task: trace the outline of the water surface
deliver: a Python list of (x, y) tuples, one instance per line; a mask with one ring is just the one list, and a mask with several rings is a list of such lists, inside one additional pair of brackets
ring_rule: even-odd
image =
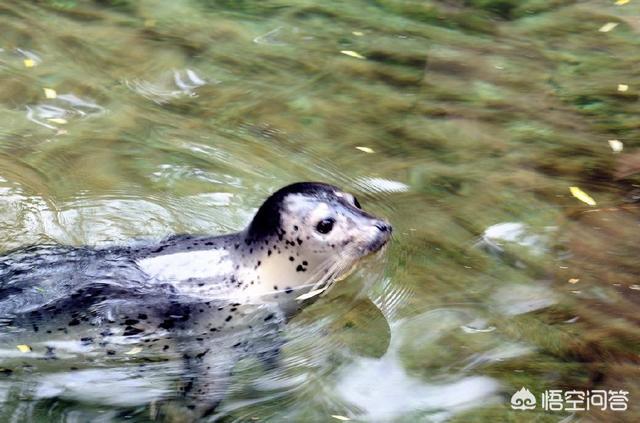
[[(260, 2), (187, 0), (169, 2), (44, 0), (0, 3), (0, 251), (41, 243), (105, 245), (137, 238), (158, 239), (174, 233), (220, 233), (241, 229), (267, 194), (294, 180), (323, 180), (355, 193), (365, 208), (392, 221), (396, 235), (384, 261), (371, 261), (287, 326), (282, 366), (266, 371), (250, 360), (238, 364), (230, 394), (214, 416), (224, 421), (337, 421), (336, 416), (362, 421), (541, 421), (578, 420), (579, 412), (510, 409), (510, 396), (523, 386), (538, 394), (547, 389), (623, 389), (630, 392), (629, 412), (589, 411), (591, 418), (638, 421), (640, 335), (637, 309), (640, 298), (638, 187), (640, 16), (640, 2), (503, 0), (431, 1), (396, 0), (342, 1), (269, 0)], [(129, 372), (141, 362), (131, 355), (114, 362), (91, 362), (78, 351), (73, 371), (67, 363), (30, 364), (0, 372), (0, 421), (142, 421), (180, 418), (157, 410), (157, 400), (171, 394), (172, 361), (149, 365), (148, 378), (137, 378)], [(596, 202), (590, 206), (571, 195), (569, 187), (578, 187)]]

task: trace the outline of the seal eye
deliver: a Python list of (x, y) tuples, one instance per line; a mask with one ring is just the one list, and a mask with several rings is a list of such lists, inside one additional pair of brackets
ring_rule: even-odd
[(362, 208), (359, 202), (355, 196), (354, 195), (353, 200), (354, 206), (359, 209), (363, 209)]
[(335, 224), (335, 219), (331, 218), (321, 220), (317, 225), (316, 228), (317, 232), (321, 233), (322, 234), (326, 234), (330, 232), (333, 228), (334, 222)]

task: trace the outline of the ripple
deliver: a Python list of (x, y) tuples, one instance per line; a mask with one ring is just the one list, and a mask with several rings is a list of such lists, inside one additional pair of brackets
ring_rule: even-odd
[(158, 104), (164, 104), (176, 98), (183, 97), (197, 97), (196, 89), (207, 84), (214, 84), (220, 82), (214, 80), (208, 81), (201, 77), (193, 69), (185, 69), (183, 70), (175, 70), (166, 73), (160, 76), (155, 80), (133, 79), (124, 81), (125, 85), (130, 89), (141, 96)]
[(158, 372), (152, 377), (141, 377), (140, 371), (129, 368), (92, 369), (55, 373), (39, 378), (34, 395), (35, 399), (52, 398), (65, 398), (93, 403), (116, 406), (131, 406), (142, 405), (169, 395), (173, 390), (167, 378), (162, 376), (167, 366), (157, 366), (162, 372)]
[(404, 192), (408, 191), (410, 187), (404, 183), (387, 179), (374, 177), (365, 177), (356, 179), (356, 183), (360, 187), (366, 191), (373, 192), (384, 192), (389, 193), (400, 192)]
[(537, 285), (509, 284), (498, 289), (496, 293), (492, 296), (492, 301), (501, 312), (509, 316), (519, 315), (546, 308), (554, 304), (558, 301), (558, 295), (550, 288), (542, 284), (545, 282), (541, 282)]
[(54, 130), (60, 130), (60, 126), (55, 125), (63, 125), (67, 124), (69, 120), (86, 118), (92, 116), (97, 116), (105, 113), (105, 108), (88, 99), (83, 99), (78, 97), (73, 94), (62, 94), (50, 99), (45, 102), (33, 105), (26, 105), (27, 114), (26, 115), (27, 119), (41, 126)]
[(21, 48), (7, 49), (0, 48), (0, 63), (11, 63), (17, 67), (33, 67), (38, 65), (42, 63), (42, 59), (40, 55), (32, 51), (25, 49)]
[(286, 43), (277, 38), (282, 35), (283, 26), (280, 26), (266, 33), (256, 37), (252, 41), (257, 44), (261, 44), (279, 46), (286, 45)]
[[(400, 358), (401, 352), (409, 342), (411, 348), (415, 348), (424, 343), (434, 343), (441, 335), (441, 331), (450, 329), (457, 325), (463, 316), (455, 310), (436, 310), (408, 319), (399, 320), (391, 326), (391, 340), (389, 350), (379, 359), (359, 358), (342, 368), (334, 388), (344, 401), (351, 405), (350, 417), (370, 421), (388, 421), (421, 413), (428, 413), (431, 421), (444, 421), (459, 412), (491, 402), (498, 402), (499, 383), (492, 378), (481, 376), (466, 376), (462, 373), (447, 375), (447, 381), (429, 382), (408, 374)], [(440, 327), (436, 322), (445, 325)]]

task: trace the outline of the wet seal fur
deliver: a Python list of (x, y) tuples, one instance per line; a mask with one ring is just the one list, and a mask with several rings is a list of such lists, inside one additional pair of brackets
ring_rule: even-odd
[[(276, 336), (280, 326), (303, 306), (310, 303), (348, 273), (360, 259), (380, 249), (390, 239), (391, 229), (389, 223), (364, 212), (355, 198), (334, 186), (322, 183), (304, 182), (284, 187), (269, 197), (258, 210), (249, 227), (238, 233), (220, 236), (174, 236), (157, 244), (98, 249), (55, 246), (31, 247), (0, 257), (0, 344), (28, 344), (31, 349), (30, 356), (53, 360), (72, 354), (71, 364), (83, 356), (119, 357), (134, 356), (157, 360), (158, 356), (181, 359), (184, 364), (182, 388), (196, 416), (208, 413), (222, 400), (232, 367), (243, 354), (256, 354), (270, 364), (276, 361), (279, 342)], [(12, 361), (0, 356), (0, 365), (8, 369)]]

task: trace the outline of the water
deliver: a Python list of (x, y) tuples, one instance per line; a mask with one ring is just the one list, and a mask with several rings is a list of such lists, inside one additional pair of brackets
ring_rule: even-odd
[[(640, 337), (637, 310), (640, 294), (638, 255), (638, 76), (640, 7), (637, 2), (481, 1), (190, 1), (158, 2), (48, 0), (0, 3), (0, 250), (41, 243), (102, 245), (180, 233), (220, 233), (241, 229), (267, 194), (293, 180), (322, 180), (356, 193), (364, 207), (391, 220), (396, 234), (385, 260), (371, 261), (287, 326), (282, 366), (268, 371), (249, 359), (237, 364), (229, 394), (214, 416), (224, 421), (339, 421), (335, 416), (365, 421), (539, 421), (578, 420), (580, 412), (510, 409), (510, 396), (524, 385), (538, 396), (546, 389), (608, 389), (629, 391), (630, 411), (589, 411), (591, 418), (638, 421)], [(147, 378), (132, 376), (131, 369), (140, 364), (134, 356), (92, 363), (81, 351), (63, 363), (35, 361), (0, 373), (0, 421), (180, 421), (181, 415), (162, 408), (157, 400), (173, 392), (174, 361), (148, 364)], [(597, 201), (590, 207), (569, 193), (574, 185)], [(624, 150), (615, 153), (607, 140), (621, 140)]]

